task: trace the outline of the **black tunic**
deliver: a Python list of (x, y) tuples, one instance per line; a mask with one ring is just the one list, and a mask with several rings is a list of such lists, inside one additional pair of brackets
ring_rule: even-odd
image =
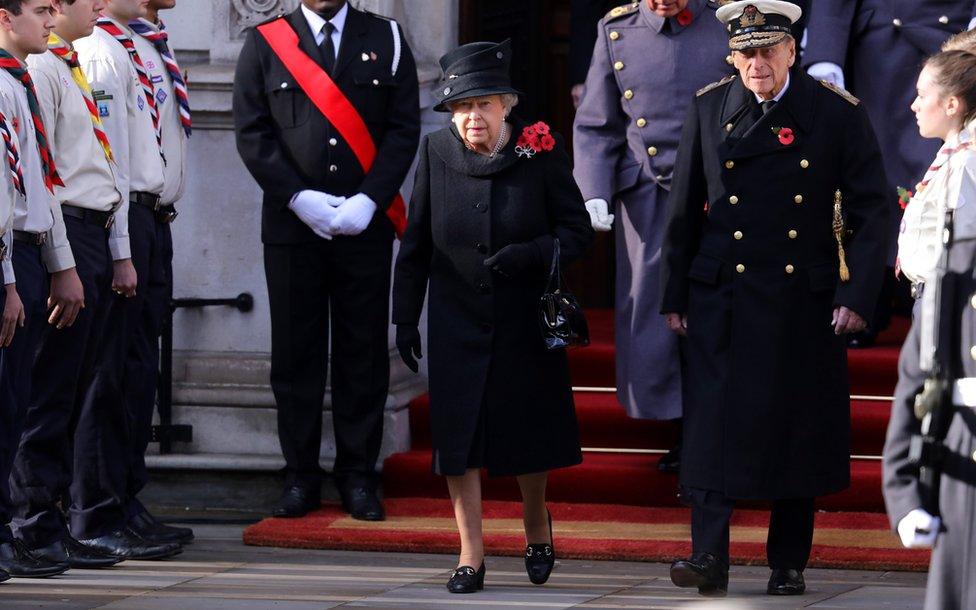
[(518, 157), (513, 149), (522, 125), (516, 125), (509, 143), (492, 159), (465, 149), (452, 126), (436, 132), (422, 141), (406, 232), (398, 256), (394, 275), (393, 320), (396, 324), (418, 324), (429, 283), (428, 344), (434, 471), (455, 476), (465, 472), (479, 419), (484, 442), (483, 466), (493, 475), (512, 475), (538, 472), (580, 463), (581, 455), (566, 353), (545, 350), (537, 318), (539, 297), (543, 293), (548, 264), (541, 264), (520, 277), (509, 279), (493, 274), (482, 262), (508, 244), (531, 242), (539, 247), (540, 261), (551, 261), (553, 238), (560, 240), (563, 263), (579, 258), (592, 239), (592, 229), (561, 140), (551, 152), (540, 152), (530, 159)]
[[(804, 74), (794, 74), (783, 99), (763, 117), (755, 99), (738, 78), (701, 93), (693, 102), (680, 142), (670, 202), (671, 212), (663, 249), (663, 313), (686, 313), (688, 321), (685, 415), (681, 485), (722, 492), (730, 498), (776, 499), (813, 497), (838, 491), (849, 485), (849, 396), (844, 338), (835, 336), (829, 323), (835, 306), (847, 306), (867, 319), (874, 308), (884, 270), (887, 214), (884, 173), (876, 139), (863, 109)], [(851, 281), (839, 282), (837, 245), (832, 232), (833, 197), (836, 189), (842, 190), (848, 225), (854, 232), (845, 246)], [(791, 128), (792, 141), (775, 130)]]

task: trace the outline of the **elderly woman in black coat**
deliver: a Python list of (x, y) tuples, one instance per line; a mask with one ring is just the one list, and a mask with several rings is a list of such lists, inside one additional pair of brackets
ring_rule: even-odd
[(527, 571), (532, 582), (542, 584), (548, 579), (554, 560), (550, 518), (545, 503), (547, 470), (579, 464), (581, 455), (566, 353), (546, 350), (538, 322), (539, 298), (543, 293), (557, 238), (563, 263), (579, 257), (593, 239), (590, 224), (564, 148), (545, 123), (523, 124), (508, 117), (519, 95), (509, 84), (510, 43), (468, 43), (440, 59), (444, 75), (434, 92), (438, 110), (452, 112), (452, 124), (426, 137), (422, 142), (406, 232), (401, 243), (394, 276), (393, 321), (397, 327), (397, 345), (404, 362), (415, 372), (422, 349), (418, 326), (425, 295), (429, 288), (428, 341), (434, 472), (446, 477), (461, 538), (461, 556), (447, 588), (454, 593), (467, 593), (483, 588), (485, 569), (482, 537), (480, 469), (492, 476), (516, 476), (523, 497)]

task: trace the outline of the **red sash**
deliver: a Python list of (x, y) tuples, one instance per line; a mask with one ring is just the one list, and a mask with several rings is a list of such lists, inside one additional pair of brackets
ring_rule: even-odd
[[(285, 19), (278, 19), (261, 25), (256, 28), (267, 41), (273, 51), (315, 106), (336, 129), (349, 145), (359, 161), (364, 173), (369, 171), (376, 157), (376, 146), (361, 116), (326, 72), (299, 47), (299, 36)], [(407, 221), (405, 203), (399, 191), (386, 211), (386, 215), (392, 223), (398, 237), (402, 236)]]

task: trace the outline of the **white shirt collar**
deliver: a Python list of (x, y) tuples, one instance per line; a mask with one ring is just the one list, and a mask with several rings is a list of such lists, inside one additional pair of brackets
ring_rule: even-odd
[(774, 101), (778, 103), (786, 93), (790, 85), (790, 75), (788, 71), (786, 81), (783, 87), (779, 93), (771, 100), (763, 100), (760, 96), (756, 95), (756, 99), (760, 104), (765, 101)]
[[(302, 2), (301, 9), (312, 32), (313, 36), (317, 36), (324, 35), (323, 28), (326, 22), (324, 18), (309, 9)], [(348, 13), (348, 3), (346, 3), (329, 22), (335, 27), (335, 35), (341, 36), (346, 18)]]

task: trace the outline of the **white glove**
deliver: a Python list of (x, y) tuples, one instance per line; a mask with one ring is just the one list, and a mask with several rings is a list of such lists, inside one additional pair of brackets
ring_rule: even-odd
[(825, 80), (834, 84), (844, 89), (845, 83), (842, 67), (832, 62), (819, 62), (812, 65), (808, 69), (808, 74), (812, 77), (818, 80)]
[(968, 31), (969, 30), (975, 29), (973, 28), (976, 27), (976, 17), (974, 17), (969, 23), (967, 27)]
[(375, 214), (377, 207), (375, 202), (365, 194), (359, 193), (347, 199), (338, 206), (336, 214), (330, 225), (330, 232), (334, 235), (347, 235), (351, 236), (358, 235), (366, 229)]
[[(330, 230), (330, 224), (338, 212), (334, 209), (345, 198), (339, 198), (324, 192), (312, 190), (302, 190), (294, 196), (288, 206), (298, 217), (318, 235), (325, 239), (331, 239), (333, 234)], [(337, 200), (339, 203), (332, 203)]]
[(934, 544), (939, 533), (941, 525), (940, 519), (931, 515), (923, 509), (915, 509), (910, 512), (898, 523), (897, 530), (904, 547), (909, 548), (931, 548)]
[(609, 205), (607, 201), (603, 199), (596, 198), (585, 201), (585, 207), (590, 216), (592, 228), (596, 231), (606, 232), (611, 230), (614, 220), (614, 215), (609, 213)]

